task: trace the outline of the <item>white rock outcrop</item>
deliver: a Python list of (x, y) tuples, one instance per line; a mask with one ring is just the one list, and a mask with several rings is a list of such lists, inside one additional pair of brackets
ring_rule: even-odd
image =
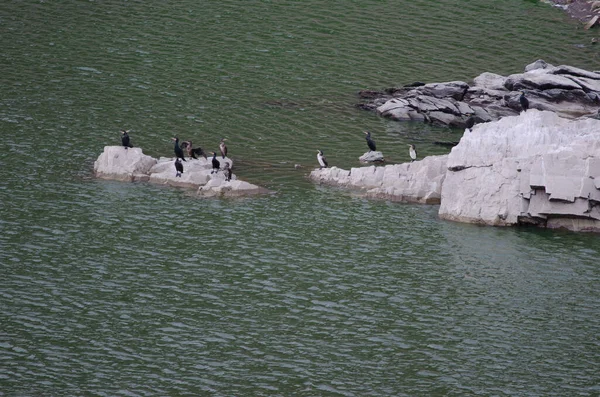
[(439, 215), (442, 219), (471, 223), (501, 226), (531, 224), (551, 228), (566, 228), (571, 230), (600, 232), (600, 120), (589, 118), (574, 120), (562, 118), (554, 113), (535, 109), (497, 121), (475, 125), (472, 130), (467, 130), (458, 145), (454, 147), (449, 155), (428, 157), (417, 162), (375, 167), (353, 168), (349, 171), (335, 167), (312, 171), (310, 178), (316, 182), (363, 190), (367, 196), (410, 202), (440, 204)]
[(311, 179), (319, 183), (363, 190), (368, 197), (389, 199), (394, 201), (411, 202), (427, 204), (440, 204), (441, 190), (446, 170), (447, 156), (431, 156), (419, 161), (378, 167), (374, 166), (353, 168), (349, 171), (337, 167), (318, 169), (313, 170), (310, 175)]
[(106, 146), (94, 164), (94, 171), (97, 178), (124, 181), (141, 181), (178, 187), (197, 188), (199, 196), (240, 196), (270, 193), (270, 191), (250, 183), (238, 180), (234, 173), (231, 177), (231, 181), (226, 181), (224, 170), (226, 164), (233, 169), (233, 161), (229, 158), (219, 158), (221, 167), (219, 171), (213, 173), (211, 158), (187, 159), (183, 164), (184, 170), (182, 176), (176, 176), (176, 171), (174, 166), (175, 158), (168, 158), (162, 157), (158, 160), (143, 154), (141, 148), (132, 148), (126, 149), (120, 146)]
[(514, 225), (520, 223), (532, 223), (550, 227), (567, 227), (574, 230), (591, 230), (600, 231), (600, 121), (588, 118), (572, 121), (559, 117), (554, 113), (531, 110), (518, 116), (505, 118), (495, 122), (475, 126), (473, 130), (465, 133), (459, 144), (453, 148), (448, 158), (448, 169), (442, 190), (442, 196), (439, 214), (441, 218), (458, 221), (494, 225)]
[[(174, 167), (175, 158), (167, 158), (161, 157), (151, 169), (150, 174), (149, 181), (158, 184), (163, 184), (171, 186), (188, 187), (197, 188), (204, 185), (214, 178), (220, 178), (225, 179), (223, 172), (212, 173), (212, 167), (211, 158), (207, 159), (202, 158), (196, 159), (188, 159), (183, 163), (184, 172), (180, 177), (176, 177), (176, 171)], [(223, 159), (219, 159), (222, 169), (227, 162), (231, 168), (233, 165), (232, 160), (228, 158)], [(231, 179), (236, 179), (235, 174)]]
[(126, 148), (122, 146), (105, 146), (103, 152), (94, 163), (94, 171), (97, 178), (108, 179), (123, 181), (149, 181), (149, 170), (158, 162), (150, 156), (144, 155), (141, 148)]

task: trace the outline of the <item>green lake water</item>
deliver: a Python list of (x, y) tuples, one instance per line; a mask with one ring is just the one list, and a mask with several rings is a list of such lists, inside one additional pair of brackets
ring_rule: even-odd
[[(587, 31), (561, 11), (536, 1), (506, 0), (221, 1), (108, 1), (5, 1), (0, 4), (0, 318), (0, 396), (598, 396), (600, 392), (600, 243), (599, 236), (537, 229), (480, 227), (438, 220), (436, 207), (367, 200), (350, 192), (316, 186), (306, 178), (316, 163), (316, 149), (323, 149), (331, 165), (349, 169), (367, 149), (362, 130), (369, 130), (390, 163), (408, 161), (407, 143), (417, 144), (420, 157), (448, 152), (433, 141), (460, 139), (461, 131), (414, 123), (396, 123), (356, 108), (358, 90), (383, 88), (415, 82), (467, 81), (485, 71), (509, 75), (537, 59), (594, 70), (600, 69), (600, 47), (589, 45), (597, 30)], [(188, 191), (141, 183), (123, 183), (93, 179), (93, 163), (106, 145), (118, 145), (120, 128), (131, 129), (132, 143), (154, 157), (172, 156), (171, 137), (175, 135), (213, 151), (226, 136), (237, 177), (273, 190), (275, 195), (245, 199), (197, 199)]]

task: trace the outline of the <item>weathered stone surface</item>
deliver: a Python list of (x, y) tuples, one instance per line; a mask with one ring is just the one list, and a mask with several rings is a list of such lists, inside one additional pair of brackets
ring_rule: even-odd
[[(175, 158), (160, 158), (157, 163), (150, 171), (149, 181), (152, 183), (161, 184), (172, 186), (196, 188), (205, 184), (213, 178), (222, 173), (211, 174), (212, 170), (212, 165), (210, 157), (208, 160), (203, 158), (195, 159), (189, 159), (183, 163), (184, 171), (180, 177), (176, 177), (176, 172), (174, 166)], [(225, 162), (232, 162), (228, 159), (221, 161), (223, 167)]]
[(190, 188), (205, 188), (198, 192), (198, 196), (242, 196), (269, 193), (268, 190), (237, 179), (236, 175), (232, 174), (231, 181), (226, 181), (223, 169), (227, 163), (233, 168), (233, 161), (227, 157), (225, 159), (219, 158), (221, 165), (221, 171), (212, 173), (212, 163), (210, 158), (188, 159), (183, 163), (184, 171), (180, 177), (176, 177), (176, 171), (174, 166), (175, 158), (166, 158), (162, 157), (158, 160), (143, 154), (141, 148), (132, 148), (126, 149), (120, 146), (107, 146), (94, 164), (95, 175), (99, 178), (123, 181), (144, 181), (171, 186)]
[(575, 218), (587, 220), (579, 228), (600, 231), (600, 213), (598, 209), (600, 194), (596, 179), (600, 173), (600, 122), (591, 118), (571, 121), (558, 117), (555, 113), (531, 110), (518, 116), (504, 118), (499, 121), (475, 126), (473, 131), (465, 133), (459, 144), (453, 148), (448, 158), (448, 170), (443, 185), (439, 215), (444, 219), (493, 225), (513, 225), (527, 220), (550, 227), (570, 225), (569, 221), (560, 223), (559, 218)]
[(141, 148), (136, 147), (127, 149), (122, 146), (105, 146), (103, 152), (94, 163), (94, 171), (97, 178), (108, 179), (123, 181), (144, 181), (148, 180), (149, 170), (156, 164), (156, 160), (150, 156), (144, 155)]
[(505, 85), (506, 77), (496, 74), (488, 72), (485, 72), (474, 78), (474, 86), (482, 88), (488, 90), (495, 90), (506, 91)]
[(363, 109), (376, 111), (379, 115), (399, 121), (417, 120), (464, 129), (466, 120), (471, 114), (476, 113), (476, 123), (486, 122), (517, 114), (522, 110), (518, 100), (521, 91), (525, 91), (530, 101), (530, 108), (551, 111), (567, 118), (575, 118), (595, 115), (600, 109), (600, 73), (564, 65), (556, 67), (548, 64), (541, 59), (525, 67), (525, 73), (518, 73), (506, 77), (491, 73), (483, 73), (475, 78), (470, 86), (464, 82), (433, 83), (415, 87), (408, 86), (388, 89), (375, 98), (372, 91), (369, 96), (361, 96), (371, 102), (357, 105)]
[(581, 89), (582, 87), (572, 80), (564, 76), (547, 73), (538, 73), (539, 69), (533, 71), (521, 74), (515, 74), (508, 76), (505, 82), (505, 87), (511, 91), (516, 91), (525, 89), (542, 90), (546, 90), (554, 88), (565, 89)]
[(600, 73), (592, 71), (588, 71), (583, 69), (567, 65), (561, 65), (551, 69), (553, 74), (566, 75), (574, 76), (583, 77), (591, 79), (600, 80)]
[(525, 67), (525, 72), (527, 72), (539, 69), (549, 69), (554, 68), (554, 66), (545, 62), (544, 60), (539, 59)]
[(383, 162), (385, 161), (382, 152), (378, 151), (370, 151), (363, 154), (363, 155), (359, 157), (359, 161), (366, 162)]
[(418, 161), (407, 163), (376, 167), (374, 166), (353, 168), (349, 171), (335, 167), (313, 170), (310, 175), (311, 179), (319, 183), (344, 187), (363, 191), (366, 196), (376, 198), (382, 198), (397, 201), (430, 204), (439, 204), (441, 188), (446, 170), (447, 156), (430, 156)]

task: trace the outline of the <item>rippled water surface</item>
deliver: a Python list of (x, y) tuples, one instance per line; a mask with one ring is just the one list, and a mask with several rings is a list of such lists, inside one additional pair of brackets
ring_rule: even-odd
[[(439, 221), (436, 206), (419, 206), (367, 200), (347, 192), (312, 185), (305, 177), (316, 164), (316, 149), (324, 150), (331, 164), (347, 168), (359, 165), (357, 159), (367, 148), (361, 131), (369, 128), (390, 162), (408, 161), (407, 142), (416, 143), (422, 155), (443, 154), (447, 149), (431, 144), (437, 140), (458, 140), (461, 132), (414, 123), (394, 123), (355, 108), (357, 91), (411, 83), (470, 79), (485, 71), (510, 75), (536, 59), (598, 70), (600, 49), (588, 45), (595, 32), (584, 30), (560, 11), (534, 1), (238, 1), (164, 2), (1, 2), (0, 7), (0, 265), (0, 396), (154, 396), (177, 395), (261, 396), (595, 396), (600, 395), (600, 277), (598, 236), (539, 230), (478, 227)], [(152, 156), (171, 156), (170, 137), (176, 134), (214, 151), (221, 137), (227, 137), (238, 177), (274, 190), (274, 196), (237, 200), (199, 200), (186, 191), (144, 184), (101, 181), (92, 178), (93, 162), (106, 145), (118, 144), (120, 128), (131, 128), (132, 142)]]

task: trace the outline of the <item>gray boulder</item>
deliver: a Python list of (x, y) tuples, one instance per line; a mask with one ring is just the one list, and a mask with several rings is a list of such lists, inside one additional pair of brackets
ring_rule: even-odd
[(555, 67), (541, 60), (537, 61), (525, 67), (525, 72), (511, 75), (507, 77), (487, 72), (475, 77), (471, 85), (460, 81), (428, 84), (389, 89), (377, 95), (371, 91), (361, 97), (369, 102), (358, 105), (361, 109), (374, 110), (383, 117), (399, 121), (421, 121), (458, 128), (465, 128), (468, 118), (474, 115), (476, 123), (486, 122), (517, 114), (522, 110), (518, 101), (519, 91), (525, 91), (530, 101), (531, 108), (555, 112), (563, 117), (572, 118), (595, 115), (600, 109), (600, 73), (565, 65)]

